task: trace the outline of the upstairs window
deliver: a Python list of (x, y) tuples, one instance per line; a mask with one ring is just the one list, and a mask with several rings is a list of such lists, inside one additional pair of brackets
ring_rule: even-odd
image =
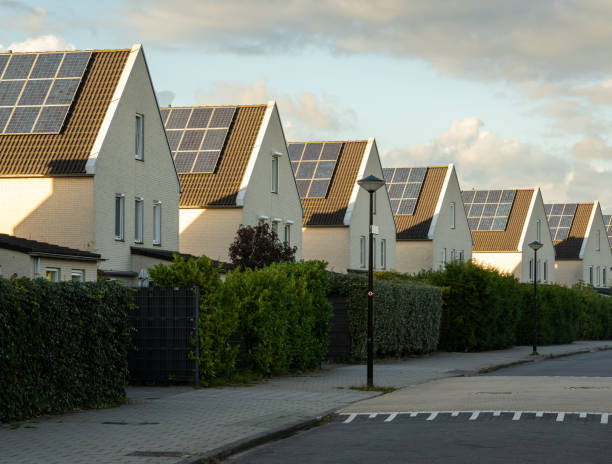
[(537, 220), (536, 227), (536, 240), (539, 242), (541, 242), (541, 220)]
[(115, 240), (124, 240), (124, 209), (125, 199), (123, 194), (117, 194), (115, 198)]
[(136, 243), (143, 243), (143, 198), (135, 198), (135, 230), (134, 239)]
[(271, 192), (274, 193), (278, 193), (278, 168), (279, 160), (278, 156), (273, 156), (272, 159), (272, 179)]
[(452, 202), (450, 204), (450, 227), (451, 229), (455, 229), (455, 204), (456, 203)]
[(156, 201), (153, 205), (153, 245), (161, 245), (161, 202)]
[(600, 251), (601, 239), (601, 230), (597, 230), (596, 239), (596, 251)]
[(135, 160), (143, 160), (144, 158), (143, 148), (144, 140), (144, 116), (138, 113), (135, 118)]

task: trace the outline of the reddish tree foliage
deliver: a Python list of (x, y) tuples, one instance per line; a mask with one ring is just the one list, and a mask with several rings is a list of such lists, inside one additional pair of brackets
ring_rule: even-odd
[(241, 225), (238, 230), (234, 241), (229, 249), (230, 259), (235, 266), (242, 268), (261, 268), (276, 262), (287, 261), (294, 262), (297, 247), (292, 247), (287, 244), (280, 241), (276, 232), (272, 231), (268, 223), (262, 223), (254, 227)]

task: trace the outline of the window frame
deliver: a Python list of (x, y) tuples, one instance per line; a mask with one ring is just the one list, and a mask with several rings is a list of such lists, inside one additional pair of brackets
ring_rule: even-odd
[(594, 270), (592, 265), (590, 265), (589, 267), (588, 265), (589, 277), (589, 284), (592, 285), (594, 284)]
[(386, 245), (386, 239), (381, 239), (380, 242), (380, 261), (381, 269), (385, 270), (387, 266)]
[(115, 241), (125, 241), (125, 194), (115, 194)]
[[(71, 281), (74, 282), (85, 282), (85, 271), (82, 269), (72, 269), (71, 272)], [(81, 277), (77, 280), (74, 280), (75, 276)]]
[(284, 243), (288, 246), (292, 245), (291, 244), (291, 224), (287, 223), (284, 226)]
[(541, 242), (541, 221), (539, 218), (536, 222), (536, 240), (539, 242)]
[(366, 252), (367, 254), (366, 236), (361, 235), (363, 236), (360, 236), (360, 267), (365, 269), (366, 265)]
[[(46, 267), (45, 270), (45, 279), (51, 282), (59, 282), (61, 278), (60, 269), (61, 268), (50, 267)], [(51, 277), (52, 278), (49, 278), (50, 274), (51, 276), (55, 275), (55, 278)]]
[(139, 161), (144, 161), (144, 115), (136, 112), (135, 119), (135, 159)]
[(153, 205), (153, 233), (152, 244), (155, 246), (161, 246), (162, 240), (162, 228), (161, 224), (162, 220), (162, 205), (161, 201), (154, 201), (152, 207)]
[(446, 269), (447, 257), (447, 250), (446, 248), (442, 248), (441, 253), (441, 270), (445, 270)]
[(271, 193), (279, 194), (279, 157), (276, 153), (272, 157), (272, 170), (271, 189)]
[(451, 202), (450, 205), (450, 229), (455, 229), (456, 227), (456, 206), (455, 202)]
[(134, 207), (135, 205), (134, 214), (134, 242), (138, 244), (144, 243), (144, 199), (141, 197), (135, 197)]

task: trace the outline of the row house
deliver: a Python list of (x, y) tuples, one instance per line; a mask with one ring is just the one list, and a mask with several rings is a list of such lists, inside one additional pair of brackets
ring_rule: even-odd
[[(178, 207), (180, 186), (165, 134), (144, 53), (140, 44), (129, 49), (31, 53), (0, 53), (0, 233), (33, 241), (71, 248), (70, 255), (79, 256), (75, 250), (86, 252), (88, 257), (99, 256), (97, 272), (107, 278), (117, 278), (133, 284), (141, 269), (132, 259), (132, 249), (178, 250)], [(49, 276), (43, 269), (35, 271), (34, 277)], [(92, 270), (85, 270), (85, 279), (90, 280)]]

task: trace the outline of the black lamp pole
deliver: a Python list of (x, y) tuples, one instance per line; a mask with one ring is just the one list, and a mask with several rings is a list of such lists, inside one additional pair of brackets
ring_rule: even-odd
[(537, 251), (544, 245), (536, 240), (536, 241), (529, 243), (529, 247), (531, 247), (534, 251), (533, 277), (534, 291), (533, 318), (533, 348), (532, 355), (538, 355), (537, 348)]
[(372, 388), (374, 384), (373, 381), (373, 341), (374, 333), (373, 320), (374, 306), (373, 279), (374, 257), (374, 234), (373, 219), (374, 197), (375, 191), (385, 185), (385, 180), (372, 175), (370, 175), (357, 181), (360, 187), (369, 192), (369, 254), (368, 277), (368, 314), (367, 337), (367, 387)]

